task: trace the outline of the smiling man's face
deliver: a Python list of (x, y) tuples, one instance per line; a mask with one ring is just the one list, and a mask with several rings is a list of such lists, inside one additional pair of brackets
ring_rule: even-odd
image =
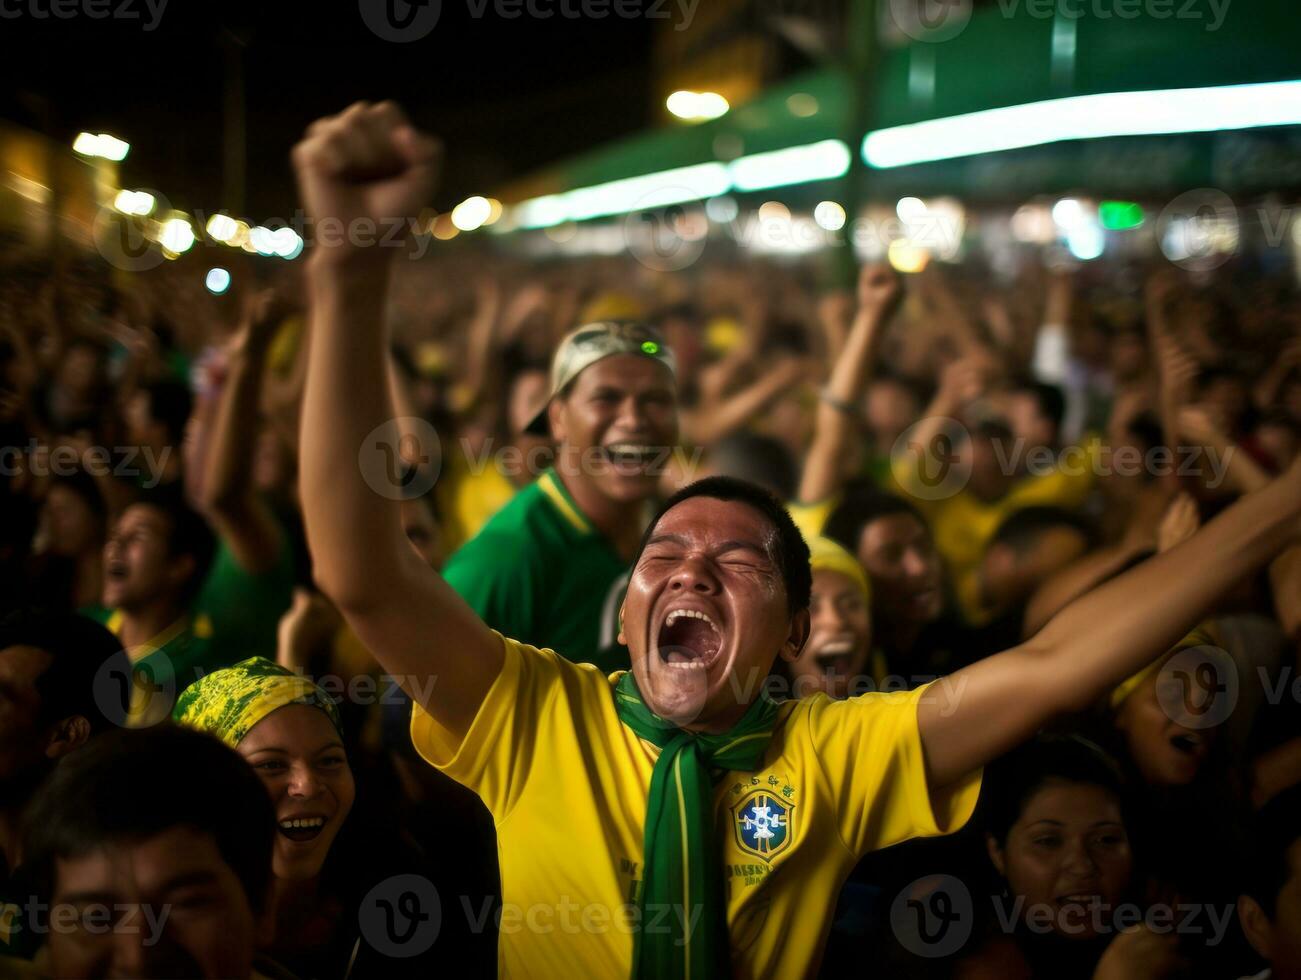
[(650, 710), (682, 727), (702, 731), (727, 731), (761, 692), (775, 657), (784, 651), (793, 656), (805, 642), (809, 629), (808, 610), (789, 613), (786, 589), (778, 561), (778, 533), (766, 516), (748, 504), (702, 496), (685, 499), (660, 517), (632, 574), (623, 611), (624, 621), (620, 638), (629, 648), (633, 674)]
[(671, 373), (662, 363), (641, 355), (621, 354), (604, 358), (581, 371), (565, 394), (556, 398), (549, 409), (552, 432), (561, 449), (559, 465), (568, 475), (589, 478), (609, 500), (641, 501), (655, 492), (669, 451), (676, 445), (678, 432), (676, 391)]

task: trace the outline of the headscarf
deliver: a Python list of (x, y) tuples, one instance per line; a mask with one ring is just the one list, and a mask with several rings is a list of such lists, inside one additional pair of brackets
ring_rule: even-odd
[(177, 700), (172, 716), (177, 723), (213, 734), (233, 748), (263, 719), (280, 708), (293, 704), (305, 704), (321, 709), (342, 736), (341, 724), (337, 707), (329, 695), (305, 677), (261, 657), (252, 657), (228, 668), (209, 673), (185, 689)]
[(815, 573), (823, 570), (837, 572), (850, 579), (859, 587), (865, 604), (871, 606), (871, 593), (869, 579), (860, 562), (845, 548), (833, 540), (824, 536), (815, 536), (809, 539), (810, 559), (811, 570)]

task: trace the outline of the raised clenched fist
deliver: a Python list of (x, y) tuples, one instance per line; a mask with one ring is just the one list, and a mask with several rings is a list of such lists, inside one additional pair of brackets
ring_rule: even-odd
[(301, 199), (310, 221), (315, 254), (324, 261), (346, 260), (362, 255), (385, 255), (384, 246), (403, 242), (432, 191), (440, 153), (439, 142), (415, 130), (397, 104), (357, 102), (342, 113), (313, 123), (292, 153)]

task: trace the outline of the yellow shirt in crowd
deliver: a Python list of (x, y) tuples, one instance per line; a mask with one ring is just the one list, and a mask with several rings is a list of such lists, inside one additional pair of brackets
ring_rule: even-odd
[[(412, 720), (413, 743), (427, 761), (477, 793), (492, 812), (498, 835), (503, 897), (498, 963), (503, 976), (628, 976), (631, 970), (636, 915), (635, 886), (641, 881), (645, 814), (657, 748), (639, 738), (617, 718), (612, 689), (621, 673), (604, 676), (595, 668), (505, 638), (505, 663), (463, 741), (458, 741), (417, 705)], [(869, 694), (837, 703), (822, 695), (783, 704), (763, 768), (751, 773), (724, 772), (715, 788), (715, 824), (721, 851), (735, 977), (800, 977), (813, 974), (827, 940), (840, 887), (862, 854), (911, 838), (953, 832), (969, 819), (979, 791), (980, 773), (974, 773), (936, 809), (928, 795), (916, 709), (927, 688), (905, 693)]]
[(1095, 482), (1096, 461), (1101, 451), (1101, 442), (1094, 436), (1077, 449), (1076, 466), (1056, 467), (1042, 474), (1024, 477), (1002, 497), (994, 501), (984, 501), (965, 489), (941, 499), (927, 499), (908, 493), (910, 460), (903, 459), (895, 463), (893, 491), (915, 505), (928, 521), (936, 548), (945, 561), (952, 578), (953, 588), (965, 620), (978, 626), (989, 619), (979, 603), (979, 567), (985, 552), (1001, 525), (1016, 512), (1033, 507), (1048, 506), (1074, 510), (1083, 504)]

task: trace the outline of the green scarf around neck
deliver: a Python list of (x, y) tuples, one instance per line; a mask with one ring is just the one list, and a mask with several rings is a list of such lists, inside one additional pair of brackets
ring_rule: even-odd
[(653, 713), (644, 701), (631, 671), (620, 677), (614, 690), (616, 710), (622, 722), (641, 738), (662, 749), (652, 772), (644, 831), (643, 883), (638, 896), (639, 927), (635, 935), (632, 978), (677, 978), (707, 980), (730, 976), (730, 955), (722, 870), (713, 827), (713, 769), (752, 771), (759, 768), (772, 737), (778, 713), (777, 704), (762, 694), (729, 732), (718, 734), (686, 732)]

